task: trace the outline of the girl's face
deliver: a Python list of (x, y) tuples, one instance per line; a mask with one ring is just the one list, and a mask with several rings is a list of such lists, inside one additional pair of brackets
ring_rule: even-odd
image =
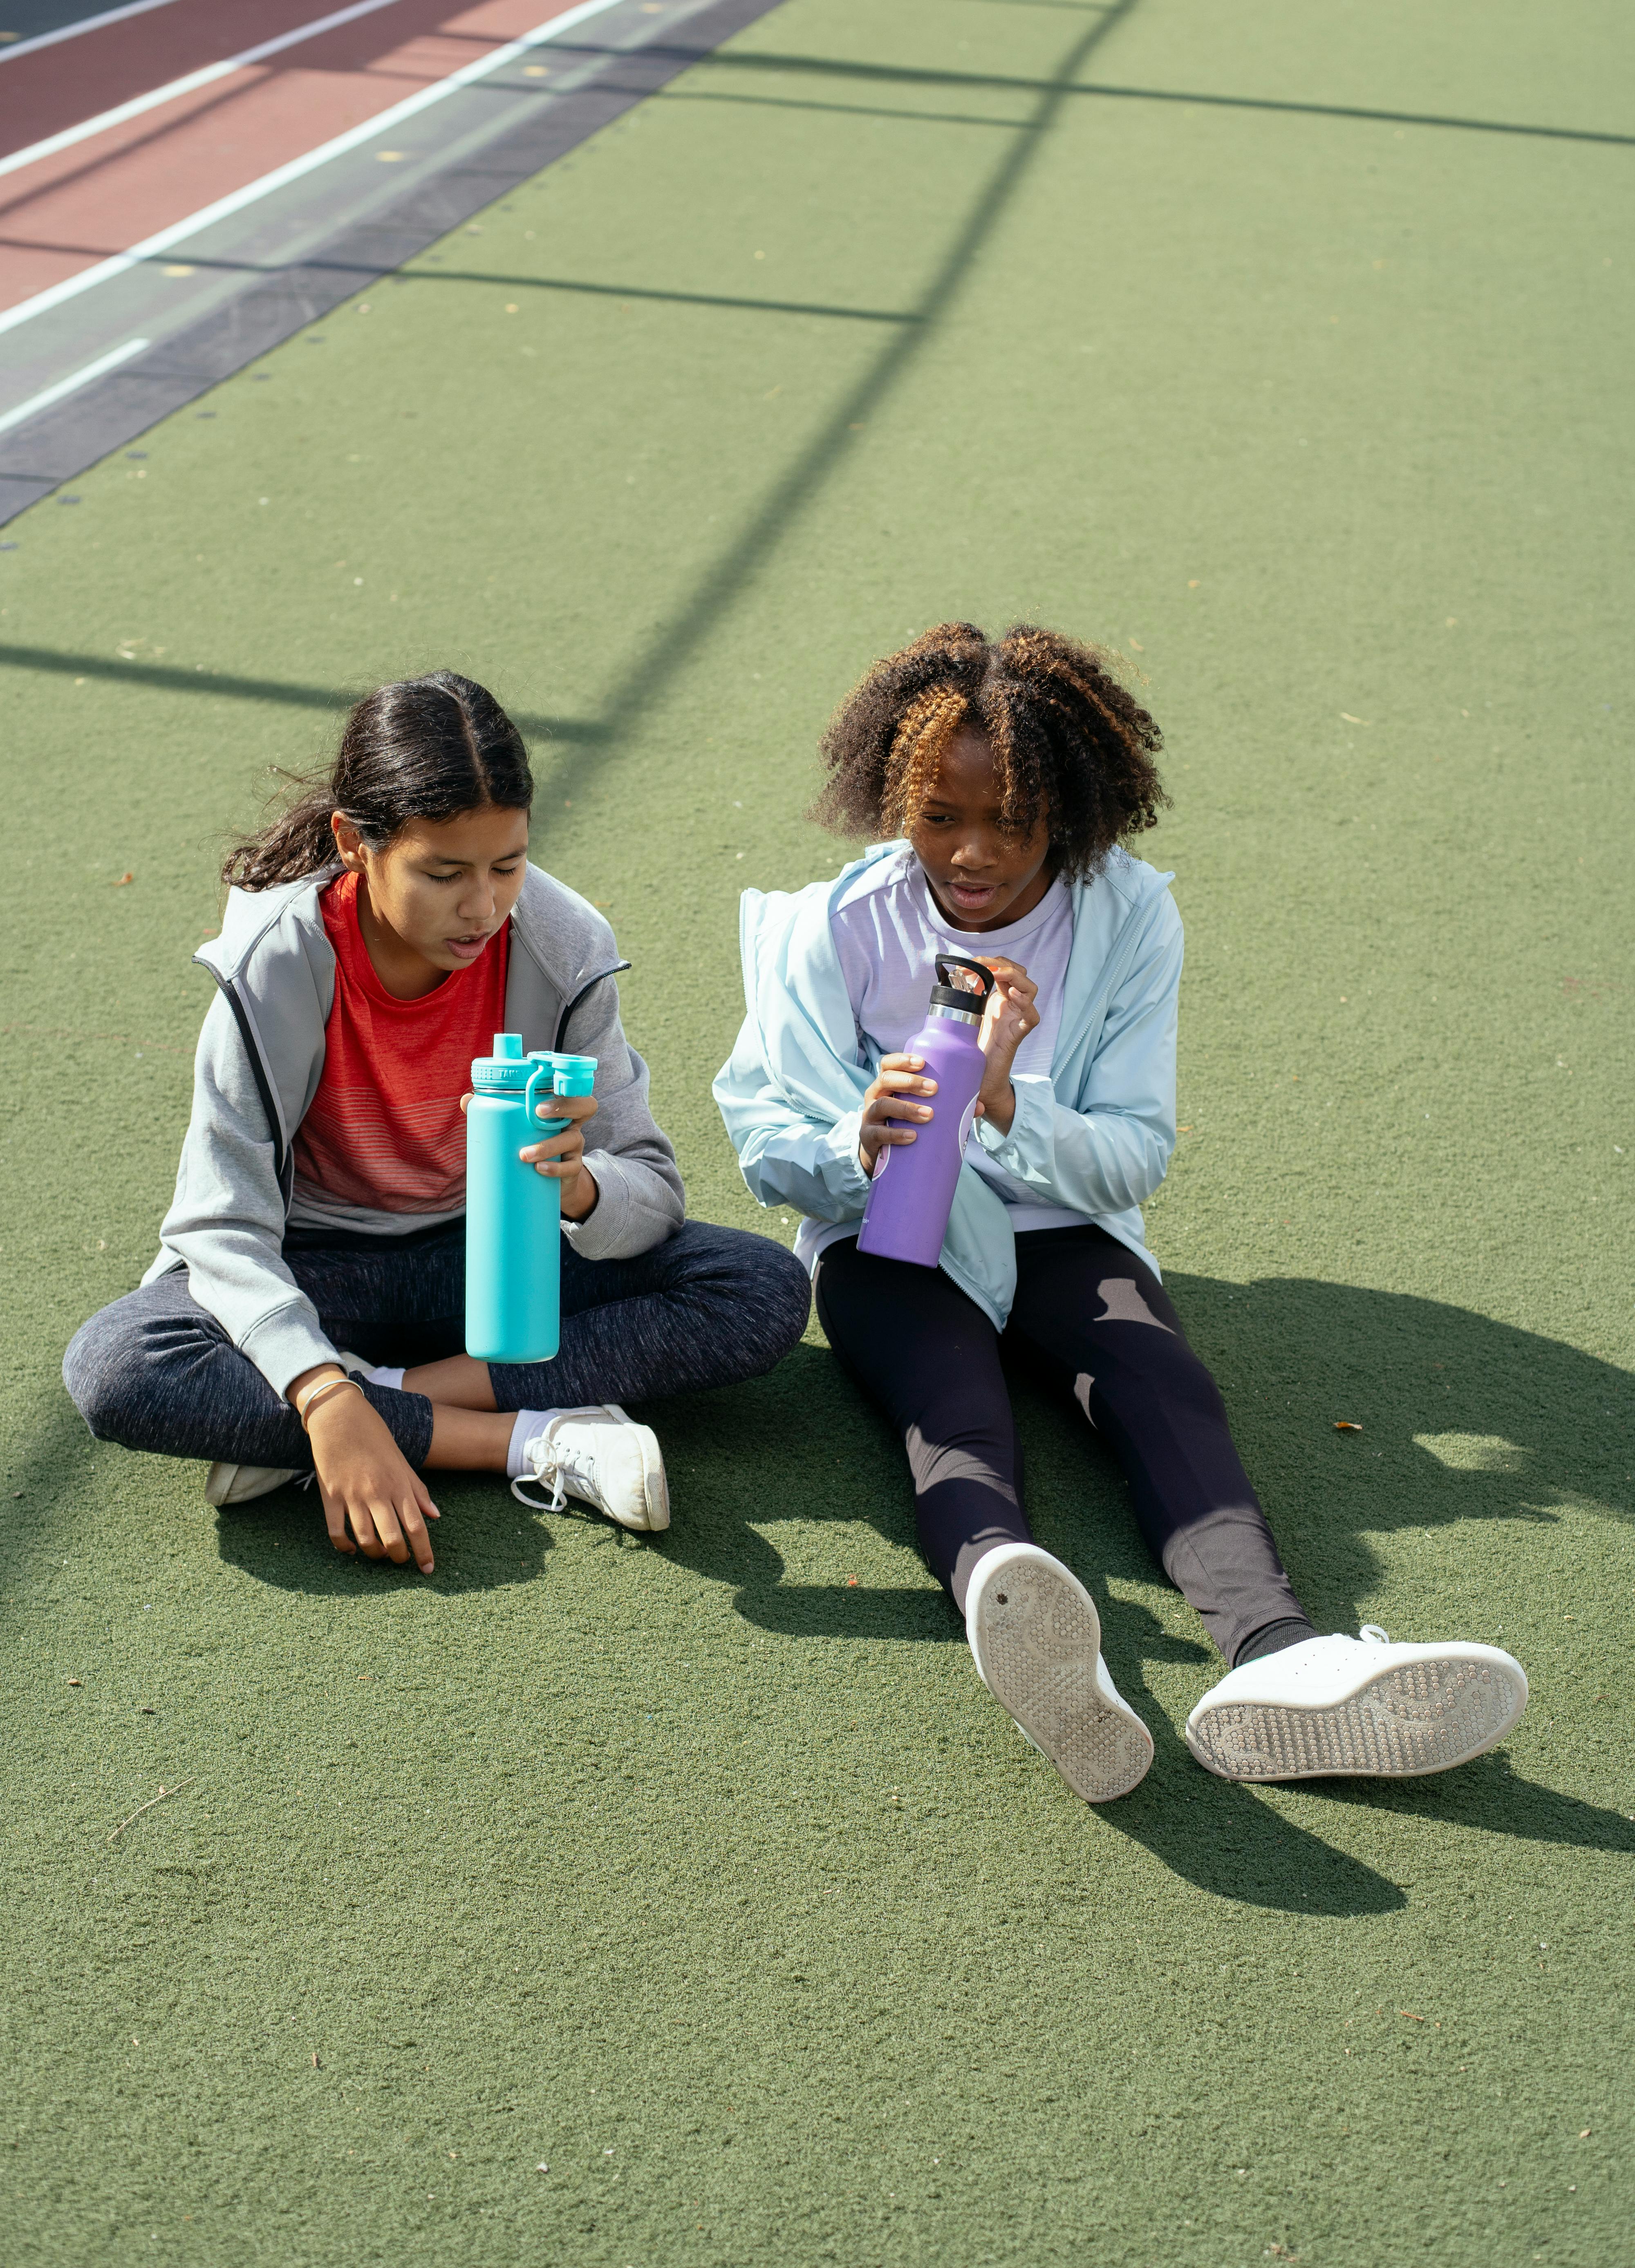
[(371, 850), (339, 812), (331, 819), (338, 853), (345, 865), (360, 875), (359, 913), (364, 939), (383, 984), (400, 998), (417, 998), (432, 989), (446, 975), (472, 965), (511, 916), (524, 880), (528, 836), (528, 813), (488, 806), (439, 821), (413, 821), (382, 850)]
[(1052, 880), (1047, 816), (1042, 815), (1026, 836), (1008, 834), (999, 827), (1001, 805), (992, 755), (984, 734), (968, 725), (953, 737), (941, 755), (932, 790), (909, 836), (939, 907), (954, 926), (978, 932), (1019, 920), (1041, 902)]

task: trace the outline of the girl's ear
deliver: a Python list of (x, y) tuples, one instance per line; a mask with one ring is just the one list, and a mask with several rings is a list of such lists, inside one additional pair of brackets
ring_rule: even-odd
[(330, 823), (337, 854), (344, 865), (352, 871), (362, 872), (365, 863), (361, 837), (356, 826), (338, 810), (331, 814)]

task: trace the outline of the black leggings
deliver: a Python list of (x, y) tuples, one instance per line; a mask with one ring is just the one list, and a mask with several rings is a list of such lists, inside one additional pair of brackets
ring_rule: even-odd
[[(1122, 1466), (1147, 1544), (1234, 1664), (1314, 1634), (1282, 1565), (1261, 1506), (1234, 1448), (1218, 1388), (1184, 1336), (1178, 1316), (1151, 1269), (1101, 1229), (1088, 1226), (1017, 1235), (1017, 1287), (1004, 1343), (1023, 1345), (1060, 1375)], [(1020, 1452), (1000, 1360), (1001, 1339), (982, 1311), (944, 1272), (861, 1254), (851, 1237), (829, 1245), (814, 1275), (817, 1311), (833, 1349), (903, 1436), (912, 1474), (921, 1549), (961, 1610), (971, 1569), (995, 1543), (1031, 1538), (1020, 1497)]]

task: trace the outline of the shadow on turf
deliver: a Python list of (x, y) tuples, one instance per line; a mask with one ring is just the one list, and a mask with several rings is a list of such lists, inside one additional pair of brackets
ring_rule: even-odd
[[(489, 1480), (438, 1474), (433, 1492), (443, 1518), (430, 1528), (436, 1567), (428, 1578), (414, 1568), (337, 1553), (329, 1543), (315, 1492), (289, 1486), (241, 1506), (224, 1507), (216, 1513), (222, 1562), (270, 1586), (317, 1597), (374, 1601), (380, 1583), (409, 1583), (446, 1596), (526, 1583), (541, 1573), (554, 1538), (541, 1521)], [(624, 1542), (622, 1531), (608, 1529), (608, 1541), (612, 1549)]]
[[(1221, 1381), (1248, 1467), (1260, 1487), (1298, 1588), (1320, 1628), (1357, 1628), (1362, 1601), (1380, 1613), (1378, 1533), (1482, 1521), (1552, 1525), (1567, 1511), (1628, 1518), (1635, 1379), (1579, 1350), (1433, 1300), (1300, 1278), (1237, 1285), (1172, 1274), (1167, 1280), (1194, 1341)], [(677, 1523), (656, 1549), (706, 1578), (732, 1586), (745, 1620), (783, 1638), (962, 1644), (959, 1618), (930, 1577), (887, 1583), (848, 1580), (865, 1545), (841, 1530), (862, 1524), (917, 1562), (910, 1491), (900, 1447), (823, 1349), (803, 1345), (770, 1377), (734, 1393), (650, 1411), (666, 1440)], [(1151, 1662), (1196, 1663), (1199, 1695), (1219, 1672), (1208, 1645), (1167, 1632), (1151, 1611), (1107, 1587), (1162, 1580), (1138, 1536), (1121, 1479), (1070, 1402), (1019, 1370), (1012, 1379), (1027, 1462), (1027, 1500), (1036, 1534), (1088, 1579), (1103, 1609), (1105, 1648), (1115, 1678), (1154, 1731), (1158, 1756), (1143, 1788), (1099, 1815), (1213, 1894), (1300, 1913), (1388, 1911), (1405, 1902), (1396, 1885), (1288, 1821), (1259, 1793), (1203, 1775), (1146, 1683)], [(1528, 1840), (1620, 1851), (1635, 1849), (1635, 1826), (1621, 1816), (1517, 1778), (1502, 1751), (1426, 1781), (1307, 1783), (1305, 1794), (1457, 1823)], [(782, 1522), (832, 1523), (833, 1546), (803, 1535), (798, 1550), (831, 1563), (823, 1580), (789, 1580), (775, 1532)], [(1360, 1434), (1334, 1432), (1339, 1416), (1363, 1426)], [(1502, 1639), (1500, 1628), (1455, 1634)]]
[[(1384, 1614), (1374, 1535), (1486, 1520), (1536, 1526), (1563, 1516), (1628, 1517), (1635, 1379), (1579, 1350), (1436, 1301), (1300, 1278), (1237, 1285), (1173, 1274), (1167, 1280), (1195, 1343), (1219, 1378), (1247, 1463), (1262, 1491), (1297, 1587), (1320, 1627), (1356, 1628), (1361, 1600)], [(909, 1478), (898, 1444), (823, 1348), (804, 1345), (768, 1377), (740, 1388), (647, 1410), (664, 1438), (676, 1525), (651, 1544), (606, 1530), (609, 1548), (646, 1550), (733, 1590), (738, 1613), (779, 1639), (962, 1645), (959, 1618), (917, 1561)], [(1138, 1535), (1121, 1479), (1070, 1402), (1020, 1371), (1012, 1380), (1027, 1461), (1027, 1504), (1037, 1535), (1086, 1576), (1102, 1605), (1108, 1666), (1154, 1732), (1158, 1756), (1144, 1786), (1097, 1817), (1212, 1895), (1299, 1913), (1343, 1915), (1390, 1911), (1406, 1902), (1398, 1886), (1285, 1817), (1264, 1794), (1202, 1774), (1146, 1683), (1152, 1663), (1195, 1665), (1198, 1694), (1217, 1675), (1216, 1657), (1202, 1640), (1168, 1632), (1150, 1609), (1108, 1588), (1161, 1580)], [(1635, 1851), (1635, 1823), (1516, 1776), (1502, 1751), (1425, 1781), (1307, 1783), (1304, 1796), (1584, 1849)], [(262, 1581), (320, 1595), (373, 1597), (378, 1584), (425, 1579), (332, 1553), (306, 1497), (287, 1491), (218, 1516), (223, 1558)], [(434, 1590), (455, 1594), (549, 1578), (549, 1521), (526, 1516), (491, 1483), (442, 1479)], [(788, 1580), (794, 1551), (821, 1580)], [(880, 1568), (882, 1541), (902, 1568)], [(1340, 1414), (1364, 1431), (1336, 1434)], [(782, 1524), (802, 1527), (779, 1550)], [(12, 1543), (35, 1523), (11, 1523)]]

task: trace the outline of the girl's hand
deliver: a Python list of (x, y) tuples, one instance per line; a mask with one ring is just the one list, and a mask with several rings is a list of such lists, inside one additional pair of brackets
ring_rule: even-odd
[[(552, 1096), (546, 1104), (535, 1103), (536, 1115), (546, 1121), (568, 1118), (574, 1123), (562, 1131), (519, 1151), (521, 1160), (534, 1165), (541, 1173), (562, 1182), (561, 1208), (563, 1218), (576, 1221), (586, 1218), (598, 1202), (599, 1190), (593, 1176), (583, 1162), (584, 1143), (581, 1123), (595, 1113), (598, 1106), (594, 1097)], [(472, 1097), (469, 1092), (460, 1098), (461, 1113), (467, 1112)]]
[[(424, 1484), (403, 1456), (386, 1423), (361, 1393), (350, 1389), (328, 1394), (312, 1410), (308, 1429), (328, 1531), (335, 1550), (350, 1556), (359, 1550), (371, 1558), (387, 1557), (401, 1565), (411, 1557), (423, 1573), (432, 1572), (434, 1560), (425, 1523), (440, 1516)], [(328, 1366), (321, 1366), (292, 1382), (289, 1396), (325, 1375)]]
[(570, 1126), (519, 1152), (522, 1160), (534, 1165), (540, 1173), (561, 1181), (561, 1208), (563, 1219), (582, 1220), (593, 1210), (599, 1196), (598, 1185), (584, 1162), (584, 1123), (599, 1108), (594, 1095), (586, 1096), (553, 1096), (547, 1104), (535, 1104), (536, 1116), (545, 1120), (571, 1119)]
[(1015, 1100), (1011, 1074), (1017, 1049), (1040, 1021), (1036, 1003), (1037, 987), (1024, 968), (1003, 957), (976, 956), (997, 980), (987, 1003), (978, 1036), (986, 1061), (976, 1115), (987, 1116), (1001, 1134), (1008, 1134), (1014, 1117)]
[(925, 1059), (903, 1054), (891, 1054), (882, 1057), (877, 1076), (867, 1090), (863, 1103), (858, 1146), (859, 1163), (865, 1174), (872, 1178), (880, 1152), (887, 1146), (910, 1144), (917, 1138), (910, 1124), (888, 1125), (887, 1120), (927, 1123), (934, 1115), (930, 1105), (905, 1098), (933, 1095), (937, 1091), (937, 1081), (923, 1076)]

